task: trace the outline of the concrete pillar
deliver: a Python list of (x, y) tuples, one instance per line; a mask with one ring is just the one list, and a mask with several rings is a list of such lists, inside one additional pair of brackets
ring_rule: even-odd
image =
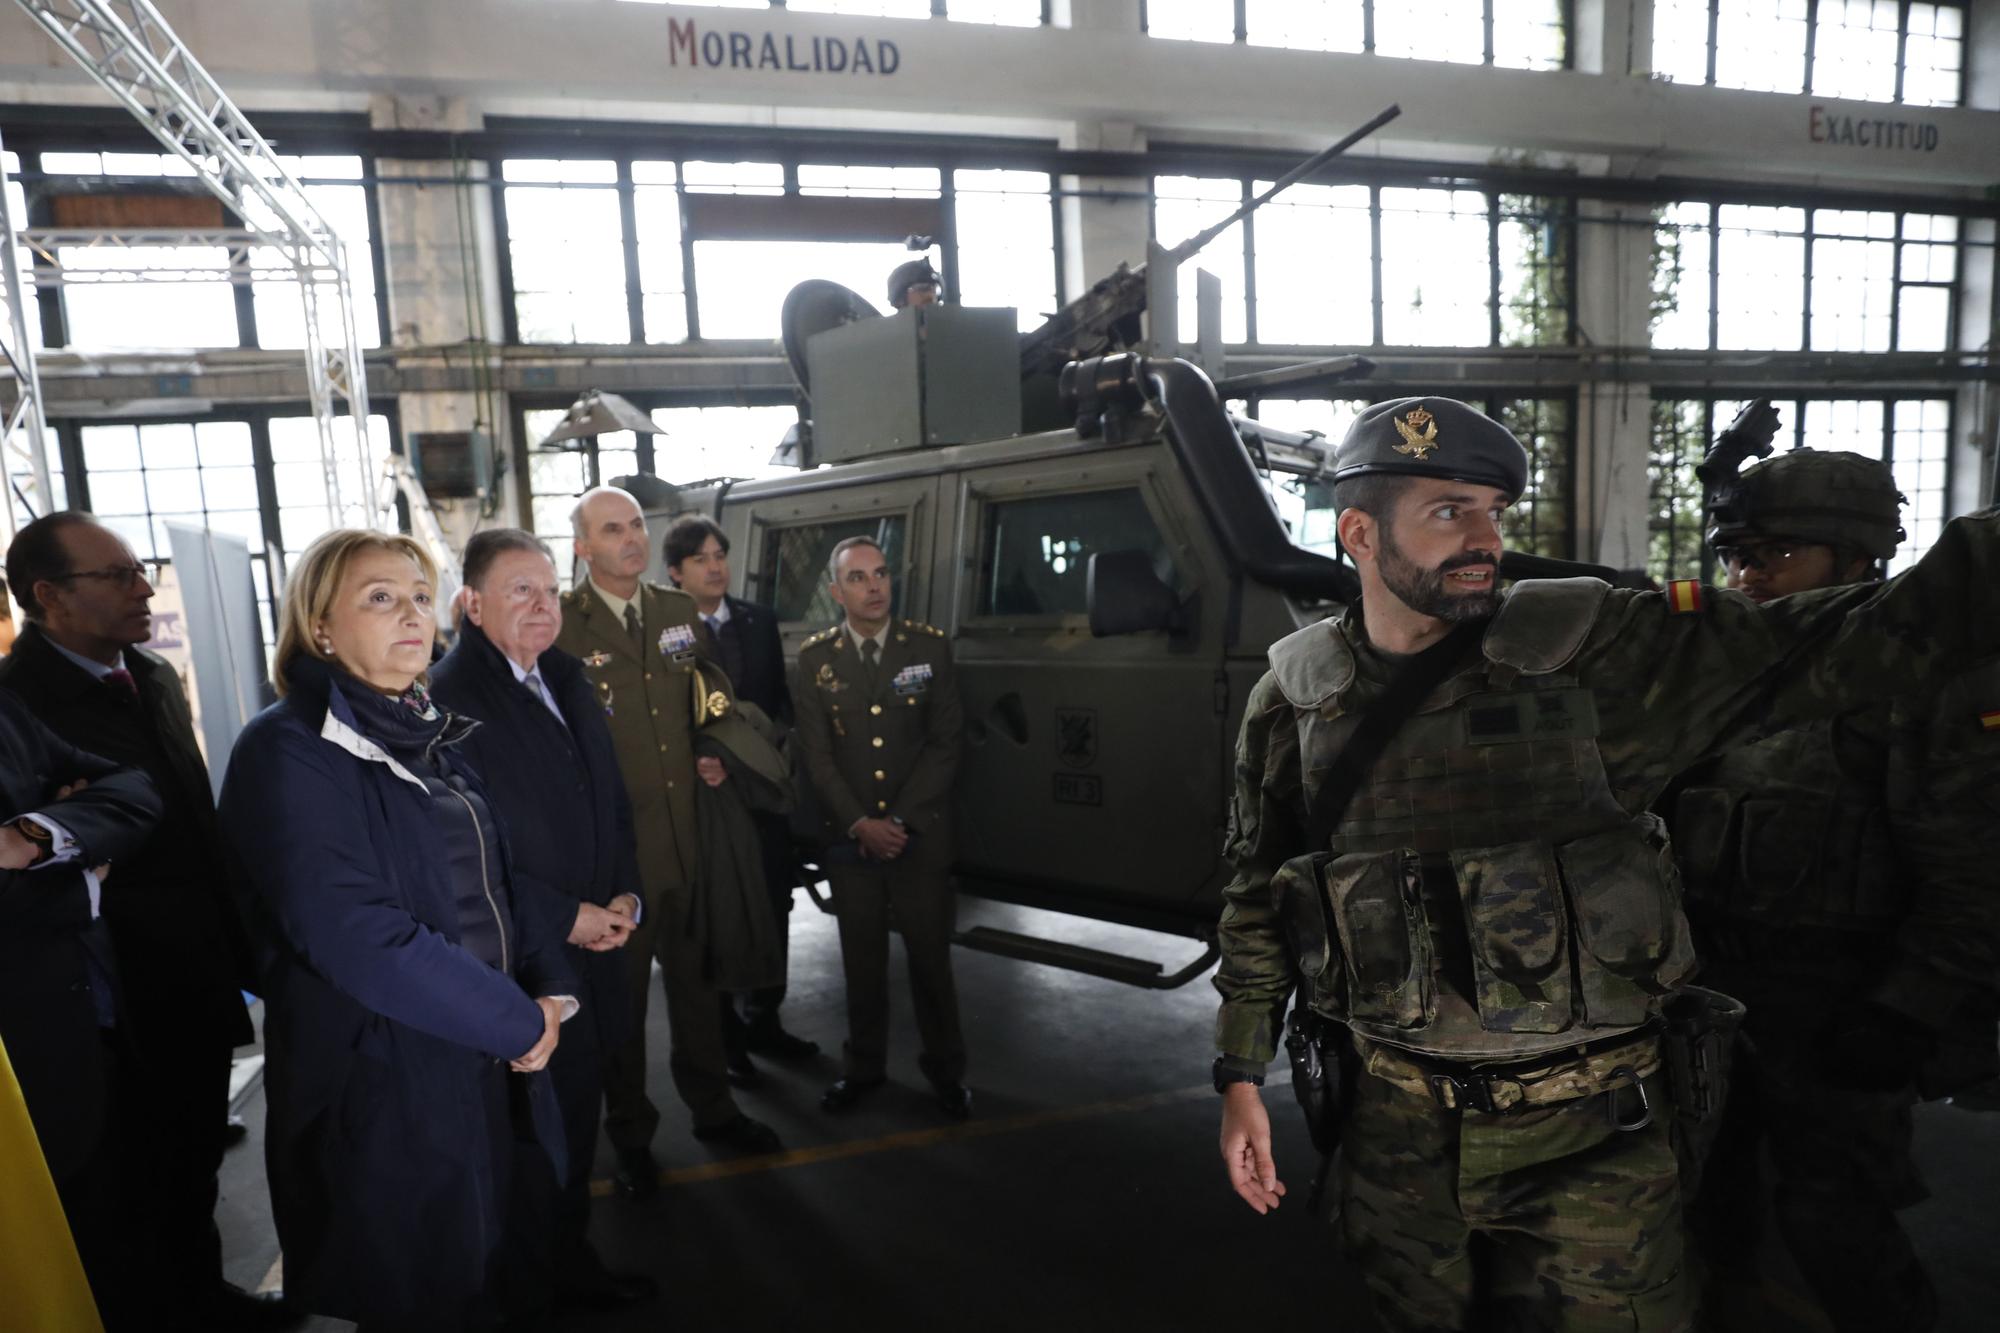
[[(1059, 181), (1065, 242), (1063, 262), (1066, 292), (1072, 300), (1115, 270), (1121, 262), (1136, 267), (1144, 262), (1151, 229), (1150, 180), (1145, 177), (1064, 176)], [(1144, 152), (1146, 144), (1143, 132), (1130, 123), (1077, 123), (1063, 137), (1063, 148), (1084, 151)]]
[[(462, 367), (505, 339), (491, 196), (484, 162), (467, 163), (468, 182), (459, 183), (451, 161), (378, 159), (377, 175), (395, 182), (378, 187), (390, 341), (400, 368)], [(461, 391), (405, 391), (398, 396), (401, 427), (405, 433), (487, 429), (502, 457), (511, 457), (511, 417), (504, 393), (494, 393), (484, 403), (478, 394)], [(379, 95), (370, 106), (374, 128), (474, 131), (482, 127), (482, 115), (462, 99)], [(435, 504), (441, 527), (455, 550), (482, 524), (475, 501), (442, 501)], [(517, 522), (514, 487), (501, 482), (502, 504), (494, 522)]]
[(1574, 65), (1579, 72), (1612, 76), (1633, 75), (1648, 77), (1651, 68), (1652, 0), (1574, 0), (1571, 37)]
[[(1644, 566), (1648, 550), (1650, 415), (1650, 387), (1646, 382), (1644, 353), (1613, 362), (1623, 371), (1617, 379), (1601, 378), (1580, 385), (1578, 395), (1575, 491), (1578, 556), (1624, 569)], [(1649, 342), (1651, 212), (1649, 206), (1579, 201), (1576, 275), (1578, 324), (1587, 345), (1643, 350)]]

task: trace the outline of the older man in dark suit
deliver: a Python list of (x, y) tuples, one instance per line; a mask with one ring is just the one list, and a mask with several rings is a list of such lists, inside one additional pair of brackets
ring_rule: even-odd
[(132, 1057), (135, 1113), (121, 1121), (128, 1181), (141, 1221), (147, 1267), (139, 1285), (157, 1285), (164, 1326), (207, 1329), (277, 1327), (294, 1320), (274, 1299), (244, 1292), (223, 1280), (221, 1238), (213, 1219), (227, 1118), (232, 1049), (255, 1038), (240, 991), (254, 986), (248, 943), (227, 888), (211, 787), (182, 684), (168, 663), (137, 646), (151, 637), (151, 584), (123, 540), (86, 514), (70, 511), (47, 515), (21, 530), (7, 553), (7, 573), (29, 621), (0, 670), (0, 686), (20, 696), (43, 722), (72, 745), (147, 773), (166, 811), (154, 835), (123, 863), (104, 896), (103, 910), (126, 1001), (125, 1043)]
[(146, 775), (70, 746), (33, 716), (21, 700), (0, 690), (0, 930), (0, 1032), (107, 1328), (140, 1328), (145, 1293), (131, 1282), (136, 1220), (124, 1195), (119, 1146), (113, 1131), (113, 1103), (123, 1064), (116, 968), (101, 916), (104, 862), (135, 852), (152, 834), (162, 807)]
[[(720, 662), (741, 700), (755, 704), (782, 728), (789, 728), (793, 721), (792, 703), (776, 614), (769, 608), (729, 594), (729, 542), (719, 525), (705, 517), (693, 516), (675, 522), (663, 542), (663, 556), (672, 582), (691, 595)], [(733, 1071), (740, 1073), (752, 1068), (738, 1053), (749, 1050), (781, 1059), (806, 1059), (818, 1053), (818, 1045), (784, 1030), (779, 1012), (787, 990), (784, 983), (745, 994), (742, 1014), (737, 1013), (735, 995), (723, 995), (725, 1038), (729, 1043)], [(759, 816), (765, 867), (781, 934), (785, 931), (798, 875), (787, 818), (765, 813)]]
[(577, 659), (553, 647), (562, 622), (558, 576), (545, 544), (524, 530), (508, 528), (479, 532), (467, 543), (463, 563), (465, 594), (458, 643), (432, 671), (432, 694), (440, 705), (483, 723), (460, 746), (486, 784), (489, 799), (509, 833), (512, 877), (522, 910), (545, 917), (550, 932), (567, 940), (569, 961), (582, 981), (581, 1010), (548, 1065), (565, 1121), (569, 1173), (556, 1210), (555, 1273), (558, 1296), (572, 1304), (606, 1308), (636, 1304), (656, 1294), (649, 1277), (606, 1270), (587, 1238), (590, 1179), (603, 1094), (603, 1056), (625, 1036), (629, 1004), (621, 950), (639, 920), (641, 901), (631, 808), (601, 706)]

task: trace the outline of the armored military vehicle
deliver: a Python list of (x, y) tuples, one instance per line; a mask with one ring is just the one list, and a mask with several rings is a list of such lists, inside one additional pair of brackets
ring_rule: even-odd
[[(881, 544), (895, 574), (896, 615), (935, 624), (953, 641), (967, 726), (958, 792), (958, 878), (963, 891), (1212, 941), (1226, 869), (1221, 853), (1236, 730), (1271, 643), (1357, 593), (1352, 567), (1293, 542), (1267, 489), (1273, 477), (1323, 478), (1331, 469), (1328, 444), (1229, 415), (1214, 381), (1192, 362), (1133, 349), (1145, 308), (1173, 310), (1170, 277), (1182, 254), (1156, 249), (1144, 271), (1114, 275), (1031, 335), (1016, 335), (1015, 312), (940, 305), (883, 316), (859, 296), (829, 283), (804, 283), (786, 303), (787, 348), (810, 406), (810, 434), (787, 445), (812, 466), (785, 478), (673, 488), (651, 478), (630, 480), (657, 531), (687, 512), (711, 515), (729, 535), (737, 593), (775, 607), (788, 651), (839, 616), (826, 591), (828, 553), (839, 539), (866, 534)], [(1171, 973), (1158, 964), (980, 928), (960, 942), (1149, 986), (1174, 986), (1206, 971), (1214, 951)], [(1350, 357), (1224, 382), (1224, 393), (1365, 375), (1367, 362)], [(1511, 575), (1610, 571), (1509, 557)], [(1308, 503), (1331, 504), (1324, 484), (1306, 487)]]

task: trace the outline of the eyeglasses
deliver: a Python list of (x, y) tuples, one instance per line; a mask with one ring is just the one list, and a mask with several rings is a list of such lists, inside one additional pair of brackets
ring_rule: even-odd
[(1775, 572), (1787, 568), (1807, 551), (1822, 544), (1782, 539), (1759, 542), (1734, 544), (1719, 544), (1714, 548), (1717, 560), (1729, 570), (1755, 569)]
[(129, 591), (135, 583), (148, 577), (148, 571), (141, 565), (115, 566), (97, 570), (78, 571), (56, 576), (49, 581), (61, 582), (79, 579), (91, 579), (109, 582), (119, 591)]

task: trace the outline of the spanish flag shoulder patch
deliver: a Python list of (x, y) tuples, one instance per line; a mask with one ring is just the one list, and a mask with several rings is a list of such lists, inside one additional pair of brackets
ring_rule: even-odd
[(1981, 712), (1979, 719), (1983, 730), (1987, 731), (2000, 732), (2000, 710)]
[(1670, 609), (1675, 614), (1699, 613), (1704, 607), (1705, 587), (1699, 580), (1674, 580), (1667, 585), (1665, 593)]

